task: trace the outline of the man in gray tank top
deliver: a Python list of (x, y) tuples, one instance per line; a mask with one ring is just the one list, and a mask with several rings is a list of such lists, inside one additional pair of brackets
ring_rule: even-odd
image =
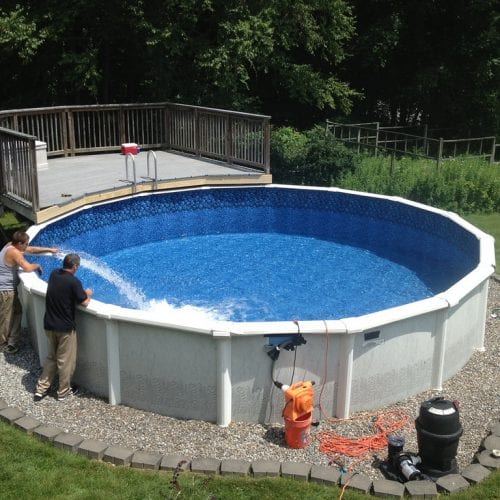
[(21, 269), (26, 272), (32, 272), (36, 271), (42, 274), (42, 268), (40, 264), (33, 264), (27, 261), (24, 257), (24, 253), (29, 253), (33, 254), (46, 252), (55, 253), (60, 251), (55, 248), (29, 246), (29, 235), (23, 231), (16, 231), (13, 236), (11, 242), (4, 246), (0, 253), (0, 351), (4, 351), (11, 354), (16, 353), (19, 349), (18, 345), (21, 334), (21, 328), (22, 308), (18, 296), (17, 289), (19, 282), (18, 270)]

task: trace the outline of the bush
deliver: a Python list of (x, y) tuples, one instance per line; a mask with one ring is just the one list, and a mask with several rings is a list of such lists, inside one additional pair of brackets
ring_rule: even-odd
[(359, 163), (360, 159), (358, 155), (354, 153), (343, 145), (334, 141), (330, 133), (319, 125), (305, 132), (301, 132), (288, 127), (280, 128), (273, 131), (271, 139), (271, 159), (273, 178), (276, 183), (324, 186), (332, 186), (344, 172), (353, 171)]

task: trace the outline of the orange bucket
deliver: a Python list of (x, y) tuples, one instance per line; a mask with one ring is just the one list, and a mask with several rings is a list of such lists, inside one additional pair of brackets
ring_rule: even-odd
[(308, 413), (295, 420), (290, 419), (286, 416), (284, 417), (285, 423), (285, 438), (287, 445), (293, 448), (306, 448), (310, 441), (310, 428), (312, 421), (312, 413)]

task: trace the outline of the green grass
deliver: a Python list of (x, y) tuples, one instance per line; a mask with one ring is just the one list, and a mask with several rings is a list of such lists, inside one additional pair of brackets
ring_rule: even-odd
[(30, 224), (30, 222), (20, 216), (9, 210), (5, 210), (4, 213), (0, 217), (0, 239), (3, 240), (3, 243), (9, 241), (12, 235), (16, 230), (23, 229), (27, 228)]
[(465, 215), (464, 218), (469, 222), (477, 227), (483, 231), (489, 234), (495, 238), (495, 253), (497, 266), (497, 270), (500, 263), (500, 213), (494, 213), (490, 214), (473, 214)]
[[(170, 499), (226, 499), (230, 500), (247, 499), (263, 500), (268, 499), (306, 499), (316, 500), (338, 498), (341, 492), (340, 488), (280, 478), (270, 478), (256, 479), (247, 477), (207, 476), (182, 472), (174, 485), (172, 473), (164, 471), (141, 471), (124, 467), (117, 467), (62, 450), (48, 443), (43, 443), (4, 422), (0, 422), (0, 495), (3, 500), (34, 499)], [(449, 496), (455, 500), (499, 498), (494, 495), (500, 490), (500, 472), (496, 471), (486, 480), (463, 493)], [(369, 496), (347, 489), (342, 498), (348, 500), (366, 500)]]

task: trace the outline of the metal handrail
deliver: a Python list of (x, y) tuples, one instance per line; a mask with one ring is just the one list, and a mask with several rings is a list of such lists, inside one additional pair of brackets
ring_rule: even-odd
[[(121, 182), (126, 182), (132, 184), (134, 194), (136, 191), (137, 182), (136, 175), (136, 168), (134, 155), (131, 153), (127, 153), (125, 157), (125, 167), (126, 179)], [(129, 179), (128, 158), (130, 157), (132, 158), (133, 172), (133, 182)]]
[[(158, 181), (157, 162), (157, 158), (155, 152), (151, 150), (150, 149), (147, 153), (147, 175), (142, 177), (144, 179), (152, 180), (153, 182), (153, 188), (156, 190), (158, 186)], [(149, 160), (152, 153), (154, 160), (154, 165), (155, 175), (153, 179), (150, 175), (150, 173)]]

